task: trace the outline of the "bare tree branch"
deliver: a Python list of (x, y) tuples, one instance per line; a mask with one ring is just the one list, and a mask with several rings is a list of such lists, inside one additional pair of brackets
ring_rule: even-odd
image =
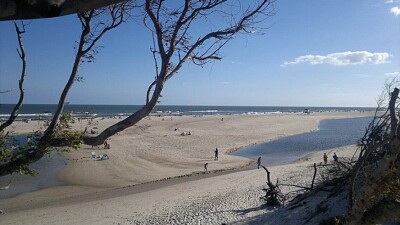
[(149, 85), (146, 96), (146, 104), (149, 104), (150, 94), (151, 90), (154, 86), (156, 84), (156, 80), (154, 81)]
[[(24, 168), (29, 164), (36, 161), (45, 155), (49, 151), (49, 147), (76, 146), (82, 139), (82, 134), (66, 133), (73, 136), (63, 136), (66, 135), (59, 123), (60, 119), (65, 103), (66, 98), (68, 93), (76, 79), (79, 66), (83, 63), (85, 58), (92, 57), (97, 52), (91, 53), (91, 51), (94, 47), (96, 42), (108, 31), (118, 26), (124, 21), (124, 16), (118, 15), (124, 13), (125, 13), (126, 3), (120, 3), (120, 4), (112, 6), (106, 10), (100, 10), (100, 12), (93, 10), (89, 12), (81, 13), (78, 16), (82, 26), (82, 31), (74, 61), (73, 67), (68, 81), (64, 88), (59, 100), (56, 111), (52, 119), (50, 124), (45, 131), (43, 135), (37, 137), (36, 143), (31, 148), (22, 146), (15, 148), (11, 148), (9, 153), (0, 162), (0, 176), (5, 175), (14, 171), (19, 171)], [(101, 22), (103, 26), (102, 30), (99, 32), (93, 31), (92, 20), (93, 18), (102, 16), (106, 13), (110, 13), (111, 17), (111, 22), (108, 24)], [(115, 7), (121, 7), (118, 9)]]
[(130, 116), (106, 129), (97, 136), (84, 136), (83, 139), (84, 143), (90, 145), (99, 145), (103, 143), (107, 138), (132, 126), (148, 115), (155, 106), (161, 94), (163, 87), (163, 80), (159, 78), (156, 81), (155, 88), (154, 92), (150, 101), (140, 109)]
[[(82, 31), (75, 58), (72, 70), (68, 81), (64, 88), (59, 100), (57, 108), (52, 120), (49, 126), (44, 133), (47, 135), (51, 135), (54, 131), (64, 107), (66, 98), (69, 91), (76, 79), (79, 67), (83, 61), (82, 59), (88, 58), (92, 62), (95, 53), (90, 53), (93, 49), (93, 48), (104, 34), (109, 31), (117, 27), (125, 21), (125, 17), (124, 16), (127, 12), (129, 4), (125, 3), (121, 3), (109, 7), (99, 13), (94, 10), (87, 12), (78, 14), (78, 17), (81, 22), (82, 26)], [(103, 26), (102, 30), (96, 34), (92, 27), (92, 20), (96, 17), (103, 16), (101, 15), (106, 13), (110, 15), (111, 21), (109, 24), (102, 22), (98, 22), (98, 24), (102, 24)]]
[(151, 6), (153, 5), (151, 0), (146, 0), (146, 2), (145, 9), (147, 14), (150, 18), (154, 26), (155, 30), (155, 31), (157, 34), (157, 40), (158, 46), (160, 53), (161, 57), (164, 58), (166, 54), (165, 55), (165, 50), (163, 44), (162, 35), (161, 35), (163, 32), (160, 26), (159, 22), (157, 18), (154, 14)]
[(46, 130), (45, 135), (51, 136), (54, 131), (64, 107), (66, 97), (76, 78), (79, 66), (81, 64), (81, 60), (85, 53), (84, 47), (88, 36), (91, 31), (91, 20), (94, 14), (94, 10), (89, 11), (91, 12), (82, 13), (77, 16), (80, 17), (80, 21), (83, 22), (82, 30), (79, 43), (72, 70), (68, 81), (64, 88), (59, 100), (56, 111), (50, 124)]
[(15, 90), (15, 88), (11, 88), (13, 89), (3, 90), (5, 91), (0, 91), (0, 94), (11, 92)]
[[(220, 59), (217, 53), (233, 36), (244, 29), (248, 25), (259, 15), (264, 15), (264, 13), (271, 10), (270, 7), (274, 1), (272, 0), (265, 0), (255, 1), (256, 5), (252, 10), (248, 10), (239, 18), (238, 22), (230, 26), (206, 34), (193, 43), (187, 42), (189, 26), (200, 15), (208, 15), (203, 11), (212, 10), (215, 6), (220, 6), (228, 0), (214, 0), (194, 2), (201, 5), (198, 7), (192, 6), (193, 1), (187, 0), (182, 8), (174, 9), (163, 5), (164, 1), (162, 0), (155, 1), (151, 0), (146, 0), (145, 7), (145, 17), (150, 19), (152, 26), (145, 21), (145, 26), (154, 34), (157, 45), (153, 43), (153, 47), (152, 51), (154, 60), (160, 59), (160, 62), (154, 62), (160, 67), (155, 79), (149, 86), (146, 93), (146, 104), (139, 110), (127, 118), (112, 126), (106, 129), (97, 136), (85, 136), (83, 139), (85, 144), (96, 145), (100, 145), (109, 137), (127, 128), (132, 126), (150, 113), (157, 103), (165, 82), (178, 72), (185, 62), (192, 57), (205, 60)], [(212, 46), (217, 42), (224, 41), (216, 49), (207, 51), (200, 54), (192, 54), (209, 40), (215, 40), (209, 45)], [(181, 50), (184, 50), (184, 56), (179, 59), (176, 65), (174, 65), (174, 54), (180, 54)], [(151, 99), (150, 93), (154, 85), (155, 86)], [(159, 57), (153, 55), (158, 53)]]
[(24, 97), (24, 91), (23, 86), (25, 78), (26, 70), (26, 58), (25, 51), (22, 38), (22, 34), (25, 33), (25, 26), (23, 22), (21, 22), (22, 24), (22, 31), (19, 27), (15, 21), (13, 21), (17, 35), (19, 46), (19, 51), (17, 48), (17, 51), (22, 62), (22, 69), (19, 81), (19, 89), (20, 93), (18, 103), (14, 106), (13, 111), (12, 111), (8, 120), (0, 125), (0, 132), (2, 132), (5, 128), (9, 126), (14, 122), (18, 115), (18, 112), (22, 104)]

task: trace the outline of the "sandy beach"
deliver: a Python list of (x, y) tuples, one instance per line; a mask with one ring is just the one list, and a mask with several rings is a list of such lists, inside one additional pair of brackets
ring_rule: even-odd
[[(187, 224), (251, 223), (260, 220), (265, 224), (283, 224), (288, 221), (296, 219), (294, 215), (283, 220), (281, 216), (286, 214), (281, 210), (266, 210), (259, 198), (262, 194), (261, 190), (265, 182), (265, 171), (256, 169), (240, 171), (238, 169), (255, 162), (249, 159), (230, 155), (231, 152), (243, 147), (261, 143), (287, 136), (316, 130), (320, 120), (355, 117), (372, 116), (371, 112), (326, 112), (307, 114), (297, 113), (256, 115), (156, 117), (146, 118), (136, 125), (108, 139), (111, 148), (84, 146), (78, 150), (63, 154), (68, 163), (57, 176), (65, 185), (22, 194), (17, 197), (0, 201), (0, 208), (6, 213), (0, 216), (1, 224)], [(309, 185), (313, 173), (312, 164), (322, 162), (322, 152), (316, 152), (288, 165), (270, 167), (273, 179), (279, 178), (281, 182)], [(9, 129), (20, 133), (30, 132), (41, 126), (40, 122), (32, 121), (27, 124), (19, 121)], [(100, 131), (118, 119), (95, 119), (88, 130)], [(351, 157), (356, 146), (347, 146), (342, 148), (326, 151), (331, 159), (334, 150), (342, 157)], [(97, 154), (107, 154), (111, 159), (102, 161), (90, 159), (93, 151)], [(219, 148), (219, 161), (214, 161), (214, 148)], [(204, 163), (208, 163), (208, 174), (202, 175)], [(81, 122), (76, 122), (73, 129), (81, 129)], [(230, 170), (222, 174), (216, 171)], [(180, 135), (189, 131), (191, 135)]]

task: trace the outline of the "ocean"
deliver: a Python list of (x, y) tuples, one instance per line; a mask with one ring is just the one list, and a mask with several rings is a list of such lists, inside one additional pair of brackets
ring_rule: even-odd
[[(306, 108), (312, 112), (333, 111), (372, 111), (376, 108), (360, 107), (315, 107), (270, 106), (202, 106), (180, 105), (157, 105), (154, 109), (151, 115), (179, 116), (182, 115), (229, 115), (252, 114), (285, 113), (294, 113), (303, 112)], [(64, 112), (72, 112), (74, 117), (99, 117), (122, 116), (127, 116), (132, 114), (143, 106), (137, 105), (83, 105), (67, 104), (64, 108)], [(51, 118), (56, 109), (56, 104), (26, 104), (21, 107), (18, 118), (21, 119), (46, 119)], [(0, 104), (0, 119), (4, 119), (8, 118), (14, 106), (13, 104)]]

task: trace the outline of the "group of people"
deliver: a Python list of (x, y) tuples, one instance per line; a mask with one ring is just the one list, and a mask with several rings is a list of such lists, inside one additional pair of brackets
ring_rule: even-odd
[(106, 140), (103, 145), (104, 145), (104, 149), (110, 149), (110, 145)]
[[(219, 151), (217, 147), (214, 151), (214, 161), (218, 161), (219, 157)], [(262, 167), (261, 162), (261, 156), (259, 156), (257, 161), (258, 169), (259, 169), (261, 165)], [(204, 172), (207, 172), (208, 170), (208, 163), (205, 163), (204, 166)]]
[(192, 135), (191, 134), (190, 130), (189, 132), (185, 132), (187, 133), (183, 132), (181, 133), (181, 137), (182, 136)]
[[(189, 132), (181, 132), (181, 134), (179, 135), (184, 136), (191, 135), (191, 131), (187, 131)], [(174, 131), (179, 131), (180, 129), (179, 128), (175, 128)]]
[[(262, 158), (260, 155), (257, 160), (257, 168), (260, 169), (258, 168), (262, 167)], [(339, 162), (339, 158), (336, 154), (336, 152), (334, 152), (333, 156), (334, 164), (337, 164)], [(214, 151), (214, 160), (217, 161), (218, 159), (218, 149), (217, 147)], [(328, 162), (328, 157), (326, 153), (324, 153), (323, 158), (324, 164), (327, 164)], [(204, 166), (204, 172), (207, 172), (208, 170), (208, 163), (205, 163)]]
[[(338, 157), (334, 151), (333, 157), (334, 163), (335, 164), (337, 164), (339, 162)], [(326, 153), (324, 153), (323, 158), (324, 164), (327, 164), (328, 160), (328, 157)]]

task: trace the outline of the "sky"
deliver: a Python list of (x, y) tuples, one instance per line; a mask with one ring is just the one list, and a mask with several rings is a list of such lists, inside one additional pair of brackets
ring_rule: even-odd
[[(275, 4), (276, 14), (264, 20), (251, 35), (238, 35), (221, 50), (222, 60), (212, 62), (202, 67), (188, 63), (171, 79), (165, 84), (160, 104), (165, 105), (267, 106), (297, 106), (374, 107), (386, 80), (400, 75), (400, 0), (304, 0), (300, 1), (286, 0), (277, 0)], [(78, 73), (85, 81), (74, 84), (67, 98), (71, 104), (108, 104), (143, 105), (148, 85), (153, 81), (155, 73), (153, 57), (150, 51), (151, 35), (140, 20), (132, 20), (107, 33), (100, 43), (101, 47), (95, 63), (83, 64)], [(75, 15), (56, 18), (25, 21), (28, 25), (23, 36), (28, 65), (25, 83), (25, 104), (56, 104), (71, 71), (74, 57), (74, 45), (80, 34), (80, 23)], [(16, 103), (18, 98), (18, 80), (20, 75), (21, 63), (16, 50), (18, 45), (14, 28), (10, 21), (0, 22), (0, 91), (17, 89), (11, 92), (0, 94), (0, 104)], [(201, 32), (206, 27), (197, 27), (197, 32)]]

